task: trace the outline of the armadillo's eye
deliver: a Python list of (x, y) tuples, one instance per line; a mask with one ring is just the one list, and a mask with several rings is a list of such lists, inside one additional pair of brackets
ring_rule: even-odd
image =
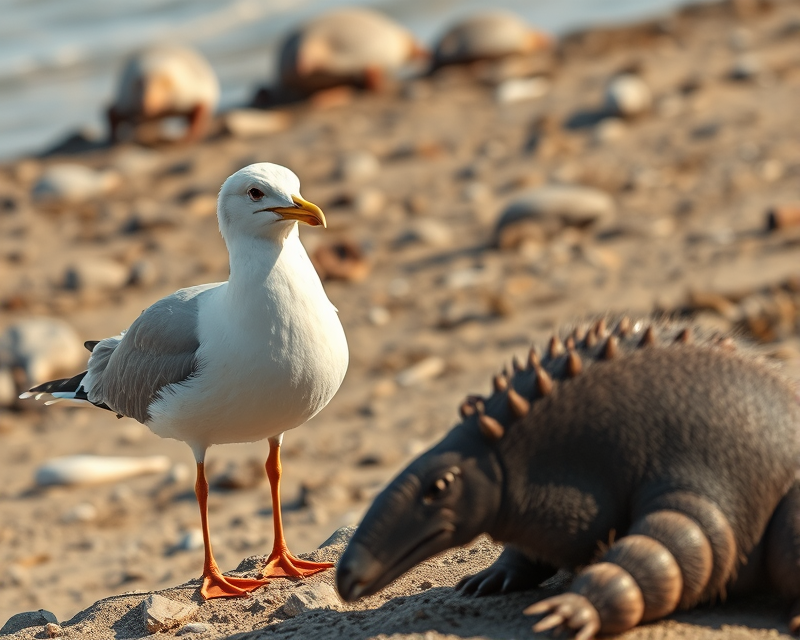
[(446, 472), (432, 483), (428, 490), (423, 497), (423, 501), (427, 504), (434, 502), (444, 497), (455, 481), (456, 477), (461, 474), (459, 467), (453, 467)]
[(249, 189), (247, 193), (251, 200), (255, 201), (259, 201), (264, 197), (264, 193), (257, 188), (254, 187)]

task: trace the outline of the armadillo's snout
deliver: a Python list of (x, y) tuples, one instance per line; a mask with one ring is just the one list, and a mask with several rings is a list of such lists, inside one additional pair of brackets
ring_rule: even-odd
[(352, 542), (345, 551), (337, 567), (336, 580), (337, 589), (342, 599), (347, 602), (352, 602), (365, 595), (369, 595), (375, 591), (370, 588), (383, 573), (383, 566), (365, 546), (357, 542)]

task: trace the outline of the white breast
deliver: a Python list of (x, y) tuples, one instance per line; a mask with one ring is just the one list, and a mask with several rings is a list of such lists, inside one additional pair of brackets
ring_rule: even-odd
[(343, 380), (348, 364), (347, 342), (337, 312), (326, 296), (318, 277), (297, 239), (301, 251), (284, 251), (281, 259), (260, 282), (242, 289), (227, 284), (219, 287), (200, 310), (198, 331), (201, 344), (199, 352), (200, 368), (196, 377), (180, 385), (173, 385), (151, 406), (148, 426), (159, 435), (183, 440), (196, 449), (215, 444), (257, 441), (299, 426), (321, 410), (332, 398)]

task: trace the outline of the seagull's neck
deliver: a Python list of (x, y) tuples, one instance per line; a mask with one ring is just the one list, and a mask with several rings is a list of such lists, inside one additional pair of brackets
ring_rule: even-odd
[(294, 226), (284, 238), (271, 239), (248, 236), (232, 238), (228, 244), (230, 259), (230, 273), (228, 289), (229, 294), (240, 299), (246, 299), (273, 283), (290, 281), (296, 276), (302, 277), (308, 269), (315, 275), (312, 265), (299, 239), (298, 229)]

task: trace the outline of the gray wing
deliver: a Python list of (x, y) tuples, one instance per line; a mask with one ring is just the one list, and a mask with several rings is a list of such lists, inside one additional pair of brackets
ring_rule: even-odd
[(146, 423), (149, 418), (148, 408), (165, 386), (182, 382), (196, 373), (200, 365), (197, 356), (199, 341), (197, 333), (199, 303), (204, 292), (219, 285), (215, 284), (185, 289), (160, 300), (144, 311), (122, 336), (101, 341), (95, 348), (89, 361), (88, 376), (91, 381), (87, 390), (89, 400), (94, 403), (104, 403), (118, 413)]

